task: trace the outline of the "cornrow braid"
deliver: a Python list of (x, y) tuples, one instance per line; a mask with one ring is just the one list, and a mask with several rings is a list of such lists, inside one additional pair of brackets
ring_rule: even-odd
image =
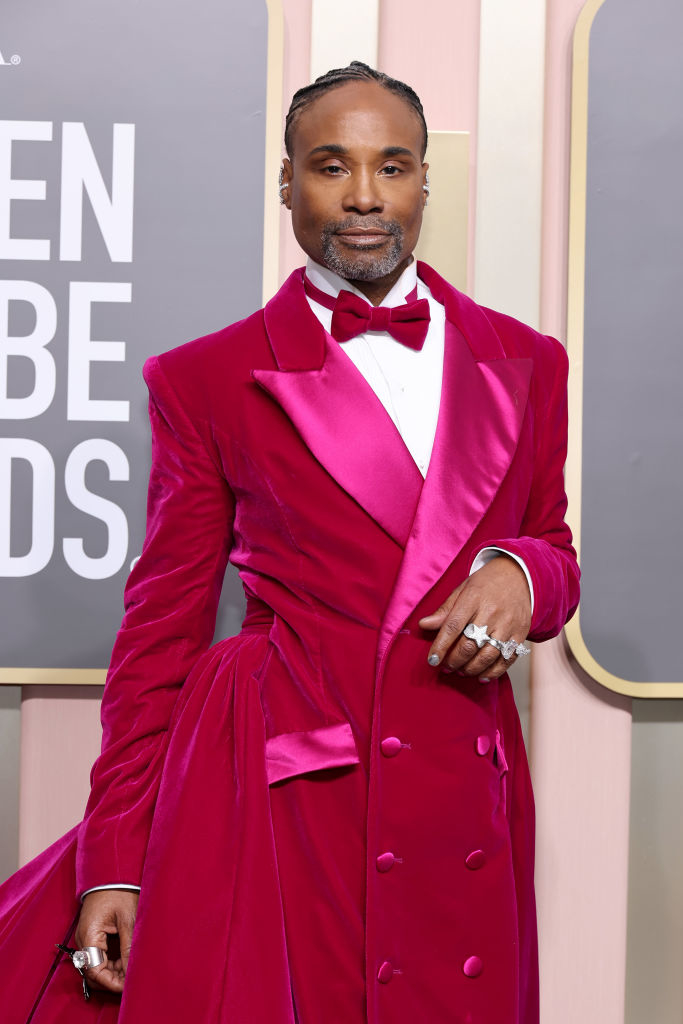
[(313, 83), (298, 90), (293, 97), (286, 117), (284, 138), (286, 150), (291, 159), (293, 148), (293, 133), (302, 111), (325, 92), (348, 82), (360, 80), (372, 81), (403, 98), (411, 106), (421, 122), (423, 133), (422, 158), (424, 159), (427, 147), (427, 126), (421, 101), (415, 91), (405, 83), (376, 70), (359, 61), (353, 61), (347, 67), (331, 70), (316, 79)]

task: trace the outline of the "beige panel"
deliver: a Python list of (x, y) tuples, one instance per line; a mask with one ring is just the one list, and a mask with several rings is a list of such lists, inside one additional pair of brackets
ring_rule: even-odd
[(540, 265), (543, 141), (543, 115), (545, 39), (545, 0), (481, 0), (479, 80), (479, 106), (474, 286), (474, 297), (479, 302), (504, 312), (536, 327), (540, 311)]
[(428, 205), (425, 211), (421, 236), (415, 252), (416, 257), (430, 264), (447, 280), (461, 290), (465, 290), (467, 285), (468, 218), (469, 168), (469, 134), (465, 132), (430, 132), (427, 153), (431, 191)]
[(373, 68), (377, 66), (379, 0), (344, 0), (344, 4), (336, 0), (313, 0), (312, 9), (311, 44), (311, 81), (333, 68), (344, 67), (353, 60), (363, 61)]

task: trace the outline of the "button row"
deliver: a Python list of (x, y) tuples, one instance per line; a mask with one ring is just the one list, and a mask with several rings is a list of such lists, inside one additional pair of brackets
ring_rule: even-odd
[[(462, 970), (466, 977), (471, 978), (479, 977), (483, 971), (483, 960), (477, 955), (469, 957), (463, 962)], [(377, 972), (377, 980), (382, 984), (388, 984), (393, 978), (395, 973), (403, 973), (394, 969), (393, 964), (389, 961), (383, 961)]]
[[(381, 753), (388, 758), (392, 758), (398, 755), (405, 745), (397, 736), (389, 736), (382, 740), (380, 744)], [(484, 734), (477, 737), (475, 745), (476, 753), (480, 756), (486, 756), (491, 748), (491, 739), (488, 735)]]
[[(397, 757), (404, 745), (397, 736), (388, 736), (380, 742), (380, 749), (383, 756), (389, 758)], [(462, 969), (466, 977), (477, 978), (483, 971), (483, 962), (479, 956), (471, 956), (464, 961)], [(478, 849), (471, 852), (465, 859), (465, 863), (468, 869), (475, 871), (484, 866), (486, 859), (484, 851)], [(389, 872), (396, 862), (396, 857), (392, 852), (388, 851), (379, 855), (376, 859), (377, 870), (382, 873)], [(396, 973), (390, 961), (383, 961), (379, 967), (377, 973), (377, 979), (382, 984), (388, 984)], [(475, 749), (479, 756), (484, 756), (489, 752), (491, 745), (490, 737), (484, 734), (477, 737)]]

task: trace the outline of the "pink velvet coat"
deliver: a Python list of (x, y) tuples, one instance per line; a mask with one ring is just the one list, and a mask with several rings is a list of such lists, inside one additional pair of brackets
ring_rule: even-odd
[[(533, 889), (534, 811), (527, 764), (509, 680), (485, 683), (440, 674), (426, 664), (430, 639), (417, 626), (467, 575), (477, 551), (493, 543), (521, 555), (530, 570), (536, 600), (530, 637), (538, 641), (558, 633), (578, 601), (578, 571), (565, 514), (566, 357), (560, 345), (506, 316), (480, 308), (421, 263), (418, 271), (447, 312), (442, 400), (432, 459), (425, 482), (378, 399), (341, 349), (326, 335), (307, 304), (298, 270), (264, 309), (237, 324), (146, 363), (154, 444), (146, 543), (127, 585), (125, 618), (116, 642), (103, 704), (104, 749), (94, 768), (85, 822), (5, 883), (0, 935), (0, 986), (5, 1024), (106, 1021), (237, 1024), (536, 1024), (538, 1017), (536, 928)], [(84, 888), (119, 881), (143, 886), (124, 999), (97, 995), (85, 1005), (72, 966), (54, 960), (52, 943), (69, 937)], [(227, 558), (238, 568), (249, 600), (241, 635), (211, 645), (217, 603)]]

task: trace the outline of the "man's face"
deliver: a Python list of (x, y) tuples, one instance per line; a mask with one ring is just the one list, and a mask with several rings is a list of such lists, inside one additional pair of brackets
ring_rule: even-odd
[(284, 160), (285, 204), (291, 211), (294, 236), (308, 256), (350, 281), (393, 284), (408, 263), (419, 236), (425, 199), (423, 188), (427, 166), (421, 161), (422, 125), (407, 101), (373, 82), (352, 82), (332, 89), (305, 107), (294, 127), (292, 160)]

